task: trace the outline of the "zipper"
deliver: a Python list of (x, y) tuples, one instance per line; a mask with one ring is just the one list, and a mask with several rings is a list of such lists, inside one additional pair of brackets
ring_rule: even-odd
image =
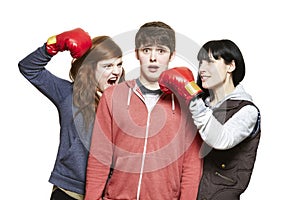
[(143, 149), (142, 160), (140, 174), (138, 183), (137, 196), (137, 200), (139, 200), (140, 196), (141, 187), (143, 172), (144, 168), (145, 160), (147, 149), (148, 138), (149, 132), (150, 115), (149, 111), (148, 113), (147, 120), (146, 130), (146, 134), (144, 142), (144, 147)]
[(150, 111), (149, 109), (145, 102), (144, 98), (138, 91), (134, 90), (132, 91), (142, 100), (145, 105), (147, 109), (147, 117), (146, 130), (144, 144), (141, 167), (139, 178), (137, 192), (137, 200), (141, 199), (140, 198), (141, 186), (142, 180), (145, 161), (147, 149), (148, 141), (149, 130), (150, 122), (151, 113), (153, 109), (156, 105), (160, 98), (161, 98), (162, 94), (158, 97), (153, 107), (152, 107)]
[(216, 175), (224, 179), (233, 183), (236, 182), (234, 180), (228, 177), (223, 175), (218, 172), (215, 172), (215, 176)]

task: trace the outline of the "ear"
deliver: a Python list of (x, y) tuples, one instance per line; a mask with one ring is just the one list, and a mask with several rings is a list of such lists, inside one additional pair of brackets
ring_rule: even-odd
[(172, 51), (174, 52), (170, 55), (170, 62), (174, 60), (176, 55), (176, 51)]
[(135, 49), (135, 56), (137, 59), (138, 60), (139, 60), (138, 49)]
[(228, 66), (228, 72), (233, 72), (235, 69), (236, 67), (234, 59)]

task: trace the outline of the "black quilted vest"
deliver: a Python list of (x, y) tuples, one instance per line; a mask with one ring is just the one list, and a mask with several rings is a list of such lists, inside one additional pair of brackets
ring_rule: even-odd
[[(204, 158), (204, 164), (203, 175), (199, 185), (198, 195), (197, 200), (238, 200), (249, 184), (255, 161), (260, 137), (260, 114), (259, 114), (257, 123), (251, 135), (233, 148), (226, 150), (220, 150), (212, 149)], [(222, 125), (244, 106), (248, 105), (252, 105), (256, 107), (252, 102), (240, 100), (226, 100), (220, 107), (213, 111), (214, 116)]]

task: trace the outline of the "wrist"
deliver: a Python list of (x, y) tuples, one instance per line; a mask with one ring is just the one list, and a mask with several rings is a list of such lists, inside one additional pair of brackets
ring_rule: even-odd
[(191, 101), (189, 105), (189, 109), (193, 116), (198, 116), (207, 109), (207, 107), (202, 99), (198, 97), (197, 97), (192, 100)]
[(185, 88), (190, 95), (193, 96), (197, 95), (198, 93), (202, 92), (201, 88), (194, 82), (196, 81), (193, 81), (189, 82), (186, 86), (185, 84)]
[(56, 45), (56, 36), (53, 36), (49, 37), (46, 43), (46, 51), (49, 55), (53, 56), (57, 54), (58, 51)]
[(47, 41), (47, 45), (51, 45), (56, 43), (56, 35), (49, 37)]

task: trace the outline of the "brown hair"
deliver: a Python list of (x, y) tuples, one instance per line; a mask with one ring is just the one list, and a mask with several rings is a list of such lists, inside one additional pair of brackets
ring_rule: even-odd
[(175, 50), (175, 31), (168, 25), (162, 22), (158, 21), (153, 21), (155, 22), (148, 22), (141, 26), (136, 35), (135, 40), (135, 48), (137, 49), (141, 47), (141, 45), (145, 45), (152, 44), (150, 45), (158, 44), (167, 46), (170, 49), (171, 53), (170, 51), (171, 55)]
[[(96, 66), (99, 61), (105, 60), (117, 57), (122, 57), (122, 52), (119, 46), (108, 36), (99, 36), (92, 39), (92, 47), (81, 57), (72, 61), (72, 66), (69, 73), (70, 78), (73, 82), (73, 105), (79, 109), (75, 115), (82, 113), (84, 121), (85, 128), (88, 129), (89, 125), (94, 120), (95, 114), (96, 109), (99, 102), (99, 97), (96, 93), (97, 90), (99, 90), (98, 85), (95, 75)], [(121, 74), (124, 76), (124, 73)]]

